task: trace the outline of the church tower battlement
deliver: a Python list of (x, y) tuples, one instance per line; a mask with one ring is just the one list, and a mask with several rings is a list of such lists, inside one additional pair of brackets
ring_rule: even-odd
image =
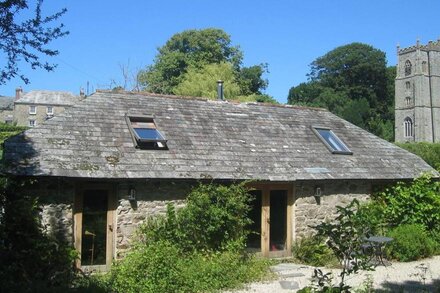
[(422, 46), (418, 40), (416, 45), (402, 49), (398, 46), (397, 50), (398, 62), (396, 69), (397, 73), (395, 81), (395, 142), (440, 142), (440, 39), (435, 42), (431, 41)]

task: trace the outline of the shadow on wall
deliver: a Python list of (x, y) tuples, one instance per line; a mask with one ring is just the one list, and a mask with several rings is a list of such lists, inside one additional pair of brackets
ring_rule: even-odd
[(38, 153), (35, 149), (33, 142), (26, 136), (26, 131), (5, 140), (3, 146), (2, 169), (3, 173), (16, 175), (21, 176), (31, 176), (37, 174), (41, 174), (40, 164), (37, 158)]
[[(36, 193), (36, 181), (25, 175), (39, 174), (39, 163), (34, 160), (36, 152), (31, 141), (27, 140), (23, 133), (8, 139), (5, 143), (5, 150), (2, 162), (3, 175), (0, 175), (0, 263), (9, 265), (0, 266), (0, 278), (2, 282), (1, 292), (9, 292), (46, 292), (54, 288), (68, 288), (74, 276), (73, 265), (74, 255), (69, 247), (63, 242), (43, 232), (44, 228), (41, 222), (41, 214)], [(22, 175), (18, 176), (4, 175), (8, 173)]]

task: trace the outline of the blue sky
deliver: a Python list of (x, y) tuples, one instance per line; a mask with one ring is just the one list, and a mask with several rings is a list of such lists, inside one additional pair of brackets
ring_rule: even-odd
[(231, 36), (234, 45), (239, 45), (244, 52), (244, 65), (248, 66), (265, 62), (269, 64), (269, 73), (265, 76), (270, 82), (266, 92), (281, 102), (286, 102), (288, 92), (291, 87), (307, 80), (309, 65), (313, 60), (338, 46), (356, 42), (367, 43), (385, 52), (389, 65), (396, 65), (396, 47), (398, 43), (403, 47), (414, 45), (418, 37), (422, 43), (440, 38), (440, 0), (409, 1), (405, 0), (344, 0), (294, 1), (226, 0), (220, 1), (198, 0), (125, 1), (101, 0), (84, 1), (44, 0), (42, 12), (53, 13), (65, 7), (69, 10), (61, 19), (71, 34), (52, 43), (50, 47), (60, 50), (60, 54), (52, 59), (58, 66), (54, 72), (48, 73), (42, 70), (33, 71), (25, 64), (21, 65), (22, 71), (32, 82), (26, 86), (19, 78), (0, 86), (0, 95), (14, 96), (16, 86), (20, 86), (26, 91), (41, 89), (70, 91), (77, 94), (82, 86), (85, 90), (89, 81), (89, 91), (99, 88), (108, 88), (114, 80), (119, 83), (123, 81), (120, 66), (129, 64), (129, 70), (133, 72), (152, 63), (158, 47), (162, 46), (173, 34), (189, 29), (199, 29), (211, 27), (221, 28)]

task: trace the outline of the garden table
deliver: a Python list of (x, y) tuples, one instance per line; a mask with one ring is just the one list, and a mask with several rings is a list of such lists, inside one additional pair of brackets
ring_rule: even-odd
[(394, 239), (390, 237), (380, 236), (371, 236), (367, 238), (364, 240), (368, 243), (366, 244), (368, 245), (364, 246), (365, 248), (370, 247), (373, 249), (373, 252), (376, 259), (377, 263), (381, 263), (382, 265), (387, 266), (385, 263), (384, 259), (384, 255), (385, 251), (384, 249), (386, 245), (390, 242), (394, 240)]

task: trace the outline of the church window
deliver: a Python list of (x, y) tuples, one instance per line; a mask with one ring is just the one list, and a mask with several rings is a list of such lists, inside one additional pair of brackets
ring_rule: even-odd
[(413, 122), (411, 118), (408, 117), (404, 119), (404, 136), (407, 137), (413, 137)]
[(405, 100), (407, 106), (411, 106), (411, 97), (406, 97)]
[(411, 75), (412, 67), (412, 65), (410, 61), (408, 59), (405, 63), (405, 76)]
[(405, 84), (407, 90), (410, 90), (411, 89), (411, 85), (409, 81), (408, 80)]

